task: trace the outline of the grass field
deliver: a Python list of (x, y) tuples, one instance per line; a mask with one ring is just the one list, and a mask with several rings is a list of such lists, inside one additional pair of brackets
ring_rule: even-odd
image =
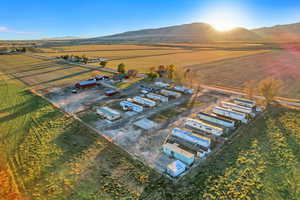
[(42, 48), (40, 49), (47, 52), (66, 51), (84, 51), (110, 50), (127, 50), (150, 49), (177, 49), (176, 47), (172, 48), (173, 47), (157, 47), (153, 46), (135, 45), (99, 45), (93, 44), (95, 45), (80, 45), (66, 46), (62, 46), (50, 48)]
[[(58, 63), (54, 61), (47, 61), (22, 55), (6, 55), (0, 57), (0, 71), (1, 71), (16, 79), (20, 80), (29, 87), (33, 87), (36, 89), (42, 89), (66, 83), (75, 82), (80, 80), (84, 80), (91, 77), (91, 73), (98, 70), (83, 67), (75, 65), (70, 65), (66, 64)], [(101, 73), (105, 74), (104, 72)]]
[(270, 76), (283, 81), (283, 86), (280, 92), (281, 96), (292, 98), (300, 98), (300, 53), (292, 53), (286, 50), (282, 50), (280, 51), (274, 51), (263, 54), (259, 54), (245, 57), (235, 58), (227, 60), (200, 65), (189, 66), (195, 76), (194, 77), (203, 83), (210, 85), (217, 85), (232, 88), (243, 89), (245, 81), (252, 80), (258, 82), (263, 79)]
[(68, 54), (68, 55), (72, 54), (73, 55), (81, 56), (84, 55), (88, 57), (101, 57), (110, 60), (117, 60), (129, 58), (145, 57), (150, 56), (166, 55), (184, 52), (191, 52), (191, 50), (187, 50), (173, 49), (175, 50), (169, 49), (160, 49), (154, 50), (148, 49), (134, 50), (124, 50), (120, 49), (122, 50), (101, 51), (85, 51), (71, 52), (51, 53), (37, 53), (37, 55), (39, 55), (51, 57), (55, 57)]
[(178, 53), (174, 54), (157, 56), (153, 56), (137, 58), (127, 59), (121, 59), (114, 61), (109, 62), (109, 67), (116, 69), (118, 64), (122, 62), (126, 64), (128, 69), (137, 69), (141, 72), (149, 71), (149, 67), (156, 66), (163, 64), (165, 65), (174, 64), (179, 68), (198, 64), (202, 64), (216, 61), (226, 59), (238, 57), (262, 53), (266, 51), (232, 51), (212, 50), (214, 51), (208, 50), (201, 50), (203, 51), (198, 51)]
[[(21, 195), (29, 199), (121, 199), (137, 199), (147, 184), (155, 175), (148, 169), (139, 163), (131, 159), (117, 147), (109, 143), (86, 128), (71, 117), (66, 115), (50, 105), (43, 99), (30, 93), (23, 84), (18, 81), (9, 79), (6, 75), (1, 74), (0, 79), (0, 91), (2, 95), (0, 106), (0, 142), (1, 158), (4, 157), (8, 158), (8, 163), (18, 185)], [(10, 184), (0, 183), (6, 190), (1, 187), (0, 194), (4, 191), (13, 190)], [(10, 180), (9, 176), (4, 176), (1, 171), (0, 176), (1, 180)]]

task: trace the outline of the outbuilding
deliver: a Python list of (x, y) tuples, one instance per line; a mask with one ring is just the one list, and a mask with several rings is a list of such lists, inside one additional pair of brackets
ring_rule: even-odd
[(167, 164), (166, 172), (173, 177), (176, 177), (183, 173), (186, 169), (187, 167), (184, 163), (179, 160), (176, 160), (173, 162), (168, 165)]

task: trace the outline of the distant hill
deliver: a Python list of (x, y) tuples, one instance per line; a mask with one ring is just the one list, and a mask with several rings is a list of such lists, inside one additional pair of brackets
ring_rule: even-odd
[(62, 36), (64, 37), (59, 37), (45, 38), (40, 39), (43, 40), (74, 40), (83, 39), (87, 39), (91, 37), (83, 37), (69, 36)]
[(265, 27), (252, 30), (254, 32), (262, 37), (266, 39), (273, 40), (300, 40), (300, 23), (296, 23), (292, 24), (282, 25), (278, 25), (271, 27)]
[(263, 39), (257, 34), (247, 29), (243, 28), (238, 28), (228, 31), (221, 32), (214, 29), (211, 25), (204, 23), (191, 23), (193, 24), (188, 24), (173, 26), (166, 27), (154, 29), (146, 29), (135, 31), (131, 31), (113, 35), (101, 37), (93, 38), (90, 40), (113, 41), (126, 41), (149, 42), (201, 42), (224, 41), (228, 40), (232, 41), (236, 41), (245, 40), (250, 41)]

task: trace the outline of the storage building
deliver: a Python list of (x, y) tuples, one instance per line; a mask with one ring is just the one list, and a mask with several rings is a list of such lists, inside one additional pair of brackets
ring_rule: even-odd
[(200, 135), (195, 134), (191, 132), (187, 131), (177, 128), (173, 128), (171, 135), (174, 136), (189, 142), (207, 148), (205, 149), (209, 149), (211, 144), (211, 139)]
[(97, 108), (96, 111), (97, 114), (109, 120), (115, 120), (120, 118), (121, 116), (121, 114), (119, 112), (108, 107), (100, 107), (102, 108)]
[(178, 144), (173, 144), (167, 143), (163, 145), (163, 149), (164, 153), (165, 153), (170, 156), (175, 158), (189, 165), (191, 165), (194, 161), (195, 157), (194, 154), (193, 154), (178, 147)]
[(93, 80), (88, 80), (79, 82), (75, 84), (75, 87), (80, 88), (84, 88), (94, 86), (96, 85), (96, 79), (91, 79)]
[(128, 110), (137, 112), (141, 112), (143, 111), (143, 107), (141, 106), (128, 101), (121, 101), (120, 104), (121, 105), (123, 110)]
[(167, 164), (166, 172), (173, 177), (176, 177), (183, 173), (186, 169), (187, 167), (184, 163), (179, 160), (176, 160), (173, 162), (168, 165)]
[(222, 117), (216, 116), (218, 115), (203, 113), (205, 112), (200, 112), (199, 111), (198, 116), (201, 120), (203, 120), (214, 123), (220, 125), (221, 125), (228, 128), (234, 128), (236, 125), (235, 121), (233, 120), (226, 119)]
[(223, 129), (219, 127), (212, 125), (200, 120), (188, 118), (185, 121), (185, 125), (191, 127), (205, 132), (211, 134), (218, 136), (222, 135), (223, 133)]

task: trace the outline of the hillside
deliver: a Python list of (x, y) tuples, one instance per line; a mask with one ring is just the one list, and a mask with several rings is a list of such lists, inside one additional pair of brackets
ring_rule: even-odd
[(257, 29), (255, 29), (252, 31), (264, 38), (271, 40), (299, 40), (300, 38), (300, 23), (296, 23), (292, 24), (282, 25), (278, 25), (271, 27), (265, 27)]
[(90, 40), (109, 41), (121, 41), (155, 42), (203, 42), (222, 41), (226, 40), (233, 41), (243, 40), (252, 41), (259, 40), (262, 38), (253, 32), (244, 28), (237, 28), (230, 31), (220, 32), (214, 29), (211, 25), (204, 23), (191, 23), (193, 24), (188, 24), (173, 26), (166, 27), (154, 29), (146, 29), (135, 31), (131, 31), (113, 35), (101, 37), (94, 38)]

